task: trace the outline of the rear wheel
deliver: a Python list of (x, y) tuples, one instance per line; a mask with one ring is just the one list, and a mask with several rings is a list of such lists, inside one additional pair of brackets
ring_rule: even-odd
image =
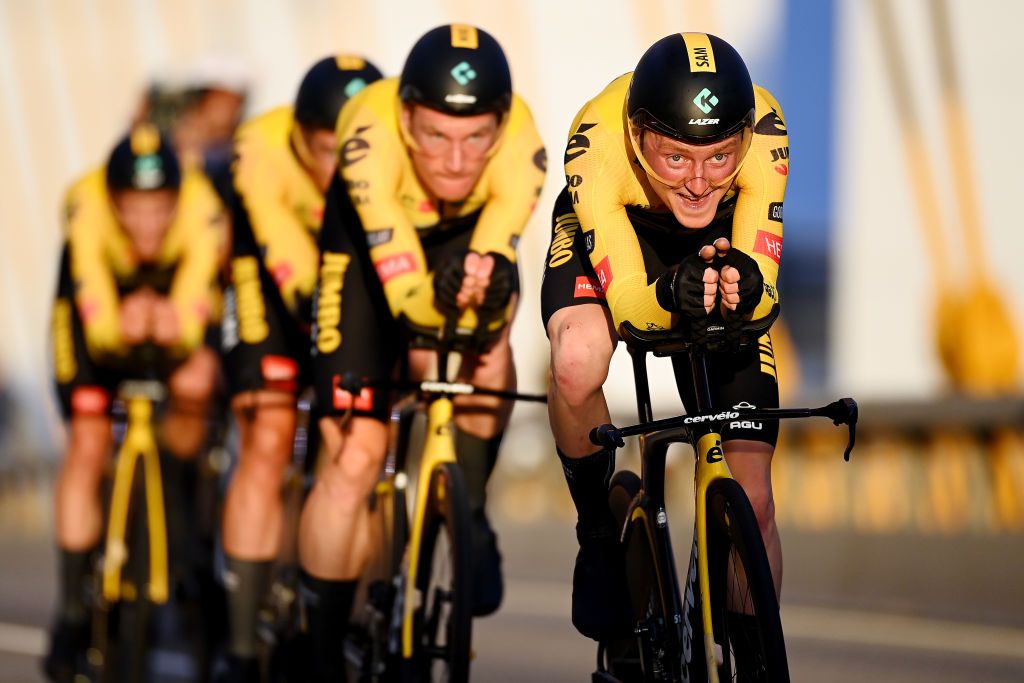
[(746, 495), (736, 480), (722, 479), (713, 483), (708, 492), (709, 566), (715, 639), (722, 650), (722, 661), (719, 668), (719, 676), (722, 681), (756, 681), (789, 682), (788, 666), (777, 598), (767, 557), (757, 521)]
[(420, 604), (414, 614), (414, 628), (416, 648), (416, 668), (419, 681), (463, 683), (469, 680), (472, 601), (471, 527), (467, 496), (462, 472), (455, 463), (444, 463), (435, 468), (431, 475), (416, 581)]

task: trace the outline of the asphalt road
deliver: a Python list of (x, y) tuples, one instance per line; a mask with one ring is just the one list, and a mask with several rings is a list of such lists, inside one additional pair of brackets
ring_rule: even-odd
[[(1024, 681), (1024, 544), (1018, 536), (939, 537), (866, 537), (840, 533), (810, 534), (784, 530), (786, 573), (783, 614), (793, 681), (874, 682)], [(497, 615), (475, 622), (473, 680), (497, 683), (528, 680), (538, 682), (588, 681), (596, 653), (592, 643), (577, 635), (569, 622), (569, 580), (575, 549), (571, 525), (559, 519), (546, 523), (521, 524), (504, 519), (498, 522), (506, 558), (508, 585), (505, 605)], [(9, 532), (0, 542), (0, 683), (40, 682), (37, 665), (52, 602), (53, 554), (48, 539)], [(688, 534), (677, 534), (676, 548), (688, 548)]]

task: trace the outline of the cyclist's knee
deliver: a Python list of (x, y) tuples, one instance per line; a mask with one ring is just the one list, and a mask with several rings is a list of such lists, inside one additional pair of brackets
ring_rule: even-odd
[(773, 496), (770, 487), (758, 487), (747, 491), (747, 495), (762, 533), (772, 529), (775, 525), (775, 505)]
[(67, 471), (93, 473), (97, 477), (101, 475), (109, 454), (112, 443), (110, 420), (105, 416), (83, 415), (73, 415), (70, 420), (68, 444), (63, 468)]
[(191, 357), (168, 378), (168, 389), (171, 396), (175, 401), (193, 404), (204, 404), (210, 400), (217, 388), (219, 367), (219, 361), (215, 353), (210, 349), (203, 347), (194, 352)]
[(339, 454), (335, 458), (328, 457), (321, 470), (318, 483), (325, 495), (340, 509), (347, 511), (355, 510), (364, 503), (379, 478), (386, 450), (386, 432), (384, 425), (374, 420), (365, 420), (379, 425), (380, 429), (370, 428), (349, 433)]
[(290, 424), (279, 422), (262, 423), (258, 415), (250, 429), (241, 449), (238, 467), (234, 475), (237, 480), (245, 485), (259, 488), (268, 495), (276, 495), (283, 479), (286, 468), (291, 456), (294, 434)]
[(604, 323), (594, 324), (582, 317), (569, 316), (564, 320), (558, 322), (554, 316), (548, 326), (551, 331), (551, 370), (553, 387), (560, 397), (570, 406), (582, 405), (588, 398), (601, 389), (607, 377), (614, 344)]

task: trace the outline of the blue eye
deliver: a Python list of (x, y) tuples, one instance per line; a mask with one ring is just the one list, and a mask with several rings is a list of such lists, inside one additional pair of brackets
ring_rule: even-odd
[(678, 154), (675, 154), (670, 157), (671, 161), (678, 163), (682, 160), (682, 156)]

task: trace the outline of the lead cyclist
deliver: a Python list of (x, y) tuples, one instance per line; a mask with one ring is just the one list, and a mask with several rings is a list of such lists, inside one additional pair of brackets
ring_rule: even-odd
[[(778, 300), (776, 282), (782, 246), (782, 205), (788, 172), (788, 137), (780, 106), (767, 90), (753, 84), (743, 59), (725, 40), (703, 32), (668, 35), (648, 48), (634, 71), (617, 78), (579, 111), (570, 131), (564, 158), (567, 184), (554, 206), (552, 241), (542, 289), (542, 313), (551, 347), (549, 418), (568, 487), (578, 514), (577, 537), (580, 545), (573, 578), (572, 620), (579, 632), (596, 640), (623, 635), (631, 616), (618, 531), (607, 502), (607, 487), (614, 468), (614, 451), (595, 450), (588, 438), (590, 428), (611, 421), (603, 390), (619, 326), (627, 322), (641, 329), (704, 328), (711, 314), (720, 314), (727, 323), (763, 317)], [(727, 464), (750, 498), (761, 529), (778, 593), (782, 574), (781, 548), (775, 517), (770, 473), (778, 426), (769, 422), (728, 425), (723, 432)], [(762, 408), (778, 406), (778, 384), (770, 337), (766, 334), (752, 350), (713, 353), (708, 360), (713, 407), (716, 412), (744, 401)], [(686, 363), (675, 366), (676, 380), (687, 412), (696, 411), (692, 377)], [(756, 628), (755, 619), (738, 608), (729, 615), (737, 628)]]

